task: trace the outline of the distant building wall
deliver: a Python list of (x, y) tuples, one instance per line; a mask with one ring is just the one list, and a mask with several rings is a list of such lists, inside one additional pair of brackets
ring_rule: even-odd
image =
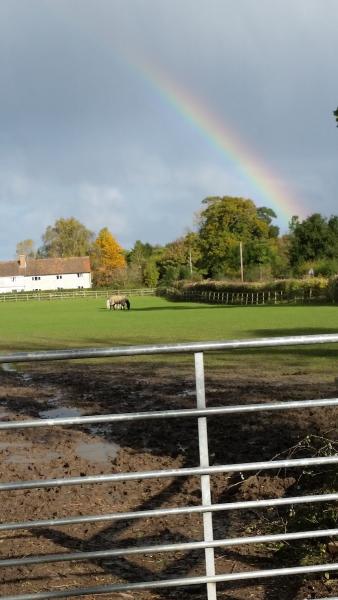
[(15, 276), (11, 277), (7, 276), (8, 277), (0, 277), (0, 293), (8, 293), (14, 291), (24, 291), (25, 287), (25, 283), (24, 281), (25, 277), (21, 276)]
[[(61, 259), (27, 259), (22, 255), (15, 261), (0, 262), (0, 293), (42, 291), (63, 289), (67, 290), (72, 289), (87, 289), (92, 287), (89, 257), (80, 257)], [(68, 272), (73, 269), (78, 272)]]
[(86, 289), (91, 288), (91, 273), (80, 273), (78, 274), (68, 274), (52, 275), (30, 276), (0, 277), (0, 293), (6, 293), (26, 291), (33, 291), (37, 290), (42, 291), (64, 289)]

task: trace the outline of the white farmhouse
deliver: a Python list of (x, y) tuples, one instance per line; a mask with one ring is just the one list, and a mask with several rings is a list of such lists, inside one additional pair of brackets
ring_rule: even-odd
[(49, 290), (76, 289), (91, 288), (91, 272), (89, 256), (83, 257), (55, 258), (38, 259), (28, 258), (24, 255), (20, 255), (17, 260), (9, 261), (0, 261), (0, 293), (39, 291)]

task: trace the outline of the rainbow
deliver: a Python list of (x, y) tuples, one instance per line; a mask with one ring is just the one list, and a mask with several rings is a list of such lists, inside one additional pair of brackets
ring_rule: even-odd
[(129, 55), (126, 59), (131, 69), (137, 72), (139, 76), (146, 80), (164, 100), (192, 126), (199, 131), (206, 140), (223, 155), (227, 162), (231, 162), (237, 169), (242, 176), (255, 190), (260, 199), (274, 210), (284, 225), (288, 223), (292, 215), (305, 216), (305, 209), (281, 180), (271, 169), (266, 167), (254, 151), (250, 149), (236, 133), (218, 117), (213, 114), (195, 97), (160, 69), (142, 58)]

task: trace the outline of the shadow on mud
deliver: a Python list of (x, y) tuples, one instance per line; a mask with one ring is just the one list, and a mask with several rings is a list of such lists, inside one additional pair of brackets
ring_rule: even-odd
[[(83, 414), (103, 414), (193, 407), (195, 402), (193, 374), (189, 372), (163, 372), (152, 365), (128, 365), (121, 369), (112, 365), (59, 365), (50, 372), (45, 368), (34, 367), (29, 383), (21, 380), (21, 385), (29, 385), (31, 392), (28, 399), (18, 398), (8, 390), (6, 400), (1, 406), (18, 412), (21, 417), (37, 418), (41, 413), (41, 403), (35, 395), (46, 385), (57, 387), (60, 406), (63, 398), (71, 398), (72, 406)], [(332, 424), (332, 409), (314, 409), (300, 412), (260, 413), (252, 415), (232, 415), (208, 418), (209, 447), (211, 464), (229, 464), (253, 461), (271, 460), (296, 445), (310, 432), (329, 434)], [(197, 424), (195, 418), (160, 421), (126, 422), (108, 426), (97, 426), (94, 433), (97, 439), (127, 447), (144, 457), (144, 470), (148, 470), (147, 456), (163, 458), (168, 469), (174, 460), (179, 460), (182, 467), (197, 466), (199, 462)], [(313, 385), (309, 382), (239, 380), (214, 374), (207, 377), (207, 397), (209, 406), (298, 399), (313, 398)], [(154, 568), (152, 560), (136, 561), (129, 557), (90, 561), (102, 568), (106, 574), (131, 582), (183, 577), (192, 572), (204, 573), (204, 551), (191, 551), (183, 553), (175, 553)], [(294, 488), (299, 474), (290, 469), (285, 474), (268, 470), (259, 474), (265, 481), (263, 487), (258, 486), (251, 473), (240, 475), (223, 474), (212, 477), (213, 503), (257, 498), (299, 494)], [(88, 551), (135, 545), (135, 520), (124, 520), (102, 526), (100, 530), (89, 537), (73, 535), (67, 530), (46, 528), (31, 530), (31, 535), (39, 539), (49, 540), (71, 551)], [(154, 493), (150, 479), (146, 498), (134, 503), (133, 510), (137, 511), (177, 505), (182, 499), (187, 506), (201, 503), (198, 478), (190, 478), (188, 484), (185, 477), (164, 481), (160, 490)], [(276, 562), (273, 548), (243, 547), (215, 550), (218, 572), (267, 569), (284, 566)], [(170, 519), (161, 517), (157, 530), (140, 520), (137, 543), (143, 546), (163, 543), (188, 542), (202, 537), (201, 518), (190, 530), (188, 523), (185, 532), (173, 525)], [(270, 516), (267, 508), (259, 511), (237, 511), (216, 513), (214, 517), (215, 539), (245, 535)], [(275, 581), (259, 582), (262, 589), (256, 598), (268, 600), (294, 600), (303, 585), (302, 578), (292, 578), (285, 582)], [(219, 597), (229, 600), (248, 597), (248, 591), (258, 585), (254, 580), (240, 583), (219, 584)], [(204, 598), (205, 588), (198, 586), (187, 590), (168, 589), (156, 592), (157, 598), (182, 600)], [(316, 397), (327, 397), (333, 395), (327, 384), (317, 383)], [(5, 373), (7, 385), (11, 380), (17, 387), (19, 373)], [(123, 494), (116, 493), (113, 504), (117, 503), (119, 512), (123, 510)], [(134, 492), (136, 500), (138, 483), (135, 481)], [(311, 493), (311, 489), (304, 489), (301, 493)], [(89, 428), (81, 427), (81, 431), (88, 432)], [(283, 488), (281, 480), (288, 480)]]

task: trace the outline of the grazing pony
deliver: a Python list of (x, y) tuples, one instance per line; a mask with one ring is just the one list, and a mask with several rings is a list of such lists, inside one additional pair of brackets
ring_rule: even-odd
[(111, 297), (107, 299), (106, 305), (107, 309), (114, 310), (130, 310), (130, 303), (129, 299), (125, 296), (115, 295), (117, 296), (111, 296)]

